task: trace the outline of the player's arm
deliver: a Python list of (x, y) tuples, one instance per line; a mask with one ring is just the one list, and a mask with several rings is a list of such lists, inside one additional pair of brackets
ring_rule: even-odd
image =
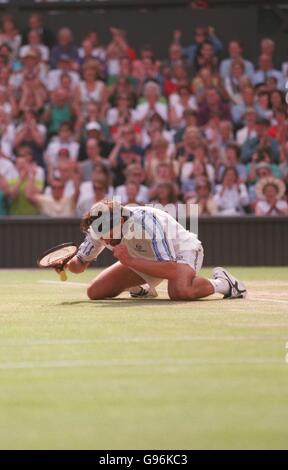
[(65, 266), (66, 269), (75, 274), (79, 274), (85, 271), (89, 265), (91, 263), (89, 262), (83, 262), (75, 255)]
[(172, 280), (176, 278), (177, 274), (177, 263), (174, 261), (152, 261), (133, 257), (130, 261), (129, 267), (149, 275), (155, 277)]
[(135, 219), (135, 224), (139, 224), (140, 233), (145, 229), (145, 239), (150, 240), (151, 250), (154, 254), (155, 261), (141, 258), (130, 255), (127, 247), (125, 244), (121, 244), (115, 247), (113, 251), (115, 256), (118, 258), (121, 263), (133, 269), (151, 276), (166, 279), (175, 279), (177, 275), (177, 266), (176, 257), (173, 245), (171, 241), (166, 235), (161, 223), (154, 214), (147, 213), (141, 215), (141, 220)]
[(123, 265), (136, 270), (142, 272), (151, 276), (166, 279), (175, 279), (177, 275), (177, 265), (176, 261), (171, 260), (159, 261), (152, 261), (140, 258), (137, 258), (130, 255), (126, 246), (124, 245), (119, 245), (114, 248), (113, 253)]
[(104, 245), (99, 241), (94, 241), (90, 235), (91, 234), (87, 234), (84, 241), (80, 246), (75, 256), (67, 263), (65, 267), (71, 272), (77, 274), (84, 272), (92, 261), (95, 260), (104, 248)]

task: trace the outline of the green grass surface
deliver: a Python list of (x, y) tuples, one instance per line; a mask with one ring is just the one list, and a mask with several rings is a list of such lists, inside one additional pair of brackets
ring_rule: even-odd
[[(247, 300), (223, 301), (216, 298), (194, 302), (170, 302), (162, 285), (159, 299), (139, 301), (126, 298), (94, 302), (87, 302), (84, 285), (46, 282), (56, 280), (54, 273), (46, 271), (0, 271), (1, 298), (0, 305), (0, 417), (0, 448), (15, 449), (102, 449), (151, 449), (288, 448), (288, 365), (285, 360), (288, 337), (288, 269), (252, 269), (237, 268), (232, 271), (245, 279), (251, 295)], [(97, 273), (90, 271), (78, 277), (70, 276), (68, 281), (85, 283)]]

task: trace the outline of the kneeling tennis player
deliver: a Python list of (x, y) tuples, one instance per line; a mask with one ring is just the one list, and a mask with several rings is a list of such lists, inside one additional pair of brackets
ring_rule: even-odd
[(246, 289), (243, 283), (235, 278), (226, 270), (220, 267), (214, 269), (211, 280), (197, 275), (202, 266), (204, 254), (202, 245), (195, 234), (186, 230), (170, 215), (163, 210), (147, 207), (121, 206), (116, 200), (103, 200), (93, 205), (89, 213), (84, 216), (81, 223), (81, 229), (86, 235), (85, 239), (80, 246), (76, 255), (65, 265), (72, 273), (82, 273), (89, 265), (106, 248), (110, 249), (119, 261), (102, 271), (91, 283), (87, 291), (88, 297), (92, 300), (96, 300), (115, 297), (125, 291), (129, 291), (132, 297), (157, 297), (156, 287), (165, 278), (168, 282), (168, 295), (171, 300), (183, 300), (188, 301), (206, 297), (215, 293), (220, 293), (226, 298), (244, 298), (246, 294)]

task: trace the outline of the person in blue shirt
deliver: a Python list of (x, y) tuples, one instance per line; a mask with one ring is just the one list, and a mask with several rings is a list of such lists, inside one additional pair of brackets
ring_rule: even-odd
[[(223, 45), (220, 39), (216, 36), (214, 28), (212, 26), (204, 27), (203, 26), (195, 28), (194, 43), (186, 47), (182, 47), (182, 51), (184, 58), (188, 59), (191, 64), (195, 64), (194, 63), (198, 54), (201, 49), (201, 47), (204, 43), (209, 42), (213, 45), (215, 55), (219, 55), (223, 49)], [(174, 31), (173, 40), (174, 43), (180, 44), (182, 32), (178, 30)]]
[(242, 92), (243, 102), (238, 104), (234, 104), (231, 108), (231, 113), (233, 122), (235, 126), (240, 127), (245, 124), (244, 123), (245, 119), (245, 115), (248, 109), (253, 108), (254, 108), (255, 104), (255, 93), (253, 87), (249, 86), (246, 86)]
[(235, 40), (230, 41), (228, 46), (229, 58), (222, 60), (220, 67), (220, 76), (224, 79), (230, 76), (231, 70), (231, 64), (236, 60), (242, 60), (244, 63), (244, 73), (250, 78), (252, 78), (254, 74), (254, 65), (249, 61), (244, 59), (242, 55), (243, 51), (242, 47), (239, 41)]
[(285, 80), (282, 73), (278, 70), (274, 68), (271, 56), (267, 54), (261, 54), (259, 58), (259, 69), (254, 73), (253, 78), (253, 86), (257, 86), (261, 84), (266, 82), (268, 78), (272, 77), (277, 80), (277, 87), (280, 91), (285, 89)]
[(68, 56), (73, 63), (74, 68), (77, 68), (79, 60), (78, 50), (77, 46), (73, 44), (73, 37), (72, 33), (70, 29), (65, 27), (59, 30), (58, 35), (58, 41), (57, 45), (52, 48), (51, 53), (50, 60), (50, 64), (53, 69), (56, 69), (60, 56), (64, 55)]

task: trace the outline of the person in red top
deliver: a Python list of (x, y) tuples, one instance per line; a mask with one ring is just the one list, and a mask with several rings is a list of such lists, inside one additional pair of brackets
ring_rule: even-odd
[(119, 56), (121, 57), (128, 56), (132, 62), (133, 61), (136, 60), (137, 56), (135, 49), (129, 46), (129, 45), (126, 38), (126, 32), (123, 30), (114, 27), (110, 27), (110, 31), (112, 35), (112, 40), (108, 46), (107, 49), (107, 54), (109, 57), (109, 53), (113, 51), (113, 54), (116, 50), (117, 51)]
[(274, 116), (275, 116), (276, 124), (269, 128), (268, 133), (269, 136), (275, 139), (280, 143), (278, 144), (283, 144), (287, 141), (288, 133), (287, 110), (286, 112), (285, 106), (281, 108), (276, 110)]

